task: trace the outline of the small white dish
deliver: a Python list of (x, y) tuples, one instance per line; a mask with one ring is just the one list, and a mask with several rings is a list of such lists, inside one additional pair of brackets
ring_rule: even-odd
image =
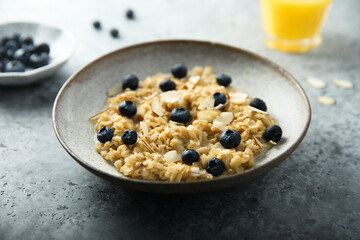
[(61, 67), (70, 57), (74, 51), (75, 43), (74, 39), (70, 33), (66, 30), (37, 23), (25, 22), (13, 22), (9, 23), (4, 23), (0, 24), (0, 39), (6, 36), (12, 36), (16, 33), (23, 34), (27, 34), (33, 37), (35, 44), (39, 44), (45, 42), (49, 44), (50, 48), (50, 61), (48, 65), (35, 69), (27, 70), (24, 72), (8, 73), (0, 72), (0, 85), (15, 86), (26, 85), (34, 83), (48, 77)]

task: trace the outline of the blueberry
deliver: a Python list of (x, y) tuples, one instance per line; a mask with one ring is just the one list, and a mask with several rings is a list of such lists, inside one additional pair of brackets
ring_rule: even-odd
[(7, 37), (3, 37), (1, 40), (0, 45), (3, 46), (7, 43), (6, 42), (10, 40), (12, 38)]
[(20, 36), (19, 41), (21, 45), (34, 45), (34, 42), (31, 36), (23, 34), (23, 35)]
[(135, 131), (131, 129), (126, 129), (128, 130), (125, 130), (121, 136), (121, 138), (122, 140), (125, 145), (131, 145), (136, 143), (137, 139), (137, 135), (136, 131)]
[(43, 52), (44, 53), (34, 53), (30, 55), (29, 61), (29, 65), (35, 68), (41, 67), (47, 65), (49, 62), (49, 55), (47, 53)]
[(48, 44), (47, 43), (44, 43), (40, 44), (36, 46), (32, 49), (32, 53), (42, 53), (44, 52), (48, 54), (50, 53), (50, 48)]
[(4, 72), (23, 72), (25, 71), (25, 67), (23, 63), (19, 61), (13, 60), (15, 61), (9, 61), (5, 66)]
[(132, 74), (130, 74), (125, 76), (122, 82), (123, 83), (122, 87), (124, 91), (126, 88), (130, 88), (132, 90), (136, 90), (138, 88), (139, 80), (137, 76)]
[(114, 134), (113, 130), (110, 128), (105, 126), (101, 128), (97, 133), (97, 139), (102, 143), (104, 143), (111, 140), (113, 138)]
[(7, 50), (5, 50), (5, 58), (10, 59), (12, 59), (14, 54), (15, 50), (9, 49)]
[(170, 114), (170, 120), (177, 122), (184, 123), (188, 122), (190, 119), (190, 113), (186, 108), (180, 107), (179, 107), (172, 109), (172, 110)]
[(218, 84), (226, 87), (231, 84), (231, 80), (232, 81), (231, 77), (225, 74), (218, 74), (216, 80), (217, 78), (217, 82)]
[(220, 136), (220, 142), (223, 147), (228, 149), (235, 148), (240, 144), (241, 138), (240, 134), (236, 130), (232, 129), (231, 129), (224, 131)]
[(3, 72), (4, 70), (4, 64), (1, 60), (0, 62), (0, 72)]
[(121, 114), (127, 117), (131, 117), (136, 114), (137, 110), (137, 108), (134, 102), (126, 100), (124, 101), (122, 101), (119, 106), (119, 110)]
[(257, 98), (253, 98), (250, 103), (250, 107), (251, 106), (258, 109), (262, 111), (266, 111), (267, 109), (267, 107), (265, 103), (262, 99)]
[(129, 8), (126, 12), (126, 15), (127, 19), (134, 19), (135, 17), (134, 11), (130, 9)]
[(268, 127), (267, 127), (265, 131), (265, 138), (269, 141), (279, 142), (282, 136), (282, 129), (277, 125), (272, 125)]
[(172, 73), (174, 77), (179, 78), (179, 79), (185, 77), (186, 77), (187, 73), (187, 68), (184, 64), (180, 63), (173, 65), (172, 69), (171, 70)]
[(215, 101), (214, 106), (215, 107), (219, 105), (220, 104), (225, 104), (227, 100), (226, 96), (225, 94), (220, 92), (217, 92), (213, 94), (213, 97)]
[(14, 40), (8, 40), (4, 45), (4, 49), (6, 50), (10, 50), (10, 49), (14, 51), (15, 51), (19, 48), (18, 43)]
[(5, 58), (6, 58), (6, 52), (3, 46), (0, 46), (0, 61)]
[(30, 53), (24, 49), (20, 48), (21, 49), (16, 50), (13, 56), (13, 59), (16, 60), (23, 62), (24, 64), (28, 63), (29, 59)]
[(119, 38), (119, 31), (116, 29), (111, 29), (110, 31), (110, 35), (114, 38)]
[(184, 151), (183, 152), (181, 156), (183, 162), (187, 164), (193, 164), (191, 163), (195, 162), (199, 161), (200, 157), (199, 153), (196, 150), (192, 149), (187, 149)]
[(13, 40), (17, 42), (17, 44), (21, 45), (20, 44), (20, 39), (21, 35), (17, 33), (15, 33), (12, 38)]
[(218, 176), (222, 174), (225, 169), (225, 165), (223, 161), (217, 158), (213, 157), (207, 163), (206, 167), (206, 171), (214, 176)]
[(161, 90), (165, 92), (166, 91), (174, 90), (176, 88), (176, 84), (171, 80), (169, 79), (165, 79), (161, 82), (160, 82), (159, 86)]
[(101, 25), (100, 21), (94, 21), (93, 23), (93, 27), (96, 29), (101, 29)]

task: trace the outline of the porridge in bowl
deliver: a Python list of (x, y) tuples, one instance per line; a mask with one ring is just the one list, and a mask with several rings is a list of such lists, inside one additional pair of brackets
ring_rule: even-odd
[(223, 175), (229, 175), (240, 173), (254, 165), (254, 156), (259, 154), (281, 139), (282, 131), (274, 119), (267, 113), (267, 107), (264, 101), (258, 98), (250, 98), (245, 92), (235, 90), (231, 85), (231, 77), (225, 74), (214, 74), (211, 66), (195, 67), (190, 71), (182, 64), (175, 64), (172, 69), (172, 74), (157, 73), (140, 81), (135, 75), (127, 75), (122, 82), (114, 86), (108, 91), (107, 108), (89, 119), (96, 121), (95, 128), (97, 135), (95, 149), (104, 159), (110, 162), (123, 174), (128, 177), (152, 180), (159, 180), (175, 182), (209, 179)]

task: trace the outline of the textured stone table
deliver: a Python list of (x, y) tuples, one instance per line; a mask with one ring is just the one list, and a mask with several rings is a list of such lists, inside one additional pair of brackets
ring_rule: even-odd
[[(262, 44), (258, 0), (237, 0), (219, 1), (213, 0), (91, 1), (27, 1), (1, 0), (0, 5), (0, 22), (24, 19), (65, 27), (73, 33), (77, 41), (77, 48), (70, 61), (51, 78), (32, 86), (15, 88), (0, 87), (0, 239), (120, 239), (213, 239), (360, 239), (360, 93), (360, 0), (336, 0), (324, 30), (324, 42), (320, 47), (307, 54), (285, 54), (266, 49)], [(91, 174), (70, 158), (57, 141), (52, 129), (51, 112), (54, 99), (61, 86), (72, 73), (91, 60), (111, 50), (138, 42), (167, 38), (188, 38), (218, 41), (248, 49), (270, 58), (290, 71), (300, 82), (306, 90), (313, 108), (313, 119), (308, 133), (301, 145), (286, 161), (266, 175), (249, 183), (226, 190), (196, 195), (162, 195), (136, 192), (113, 185)], [(329, 83), (325, 90), (313, 89), (303, 81), (306, 76), (318, 77)], [(353, 81), (355, 86), (352, 90), (340, 90), (330, 83), (332, 78), (341, 78)], [(319, 95), (335, 96), (338, 104), (328, 107), (316, 103), (315, 98)], [(128, 7), (134, 8), (138, 17), (136, 21), (127, 21), (123, 14)], [(111, 27), (118, 27), (122, 37), (117, 40), (110, 38), (108, 32)], [(90, 24), (94, 19), (100, 19), (104, 27), (102, 32), (95, 31)]]

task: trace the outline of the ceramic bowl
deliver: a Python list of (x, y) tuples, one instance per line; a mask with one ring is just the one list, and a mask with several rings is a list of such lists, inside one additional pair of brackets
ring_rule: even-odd
[[(311, 117), (311, 108), (305, 92), (299, 84), (286, 70), (274, 63), (260, 56), (245, 50), (217, 43), (185, 40), (168, 40), (140, 44), (123, 48), (105, 55), (90, 63), (69, 78), (57, 95), (53, 110), (53, 123), (56, 135), (61, 144), (70, 155), (81, 165), (91, 172), (98, 176), (117, 184), (139, 190), (166, 193), (191, 193), (221, 189), (245, 182), (264, 174), (286, 159), (295, 149), (303, 139), (309, 126)], [(250, 96), (262, 98), (266, 103), (270, 114), (277, 119), (278, 123), (283, 128), (283, 138), (280, 143), (258, 157), (254, 166), (242, 173), (231, 176), (223, 176), (208, 180), (176, 183), (135, 179), (128, 178), (117, 172), (114, 166), (105, 161), (94, 149), (94, 139), (95, 131), (89, 117), (99, 112), (105, 108), (106, 92), (110, 87), (122, 80), (124, 76), (130, 73), (136, 74), (140, 79), (158, 72), (169, 73), (172, 65), (179, 62), (185, 63), (189, 67), (211, 65), (215, 72), (229, 74), (233, 80), (232, 85), (239, 89), (244, 89)]]
[(74, 50), (75, 44), (74, 39), (68, 31), (55, 27), (47, 26), (42, 24), (25, 22), (13, 22), (11, 23), (6, 23), (0, 24), (0, 39), (6, 36), (13, 36), (15, 33), (31, 35), (33, 37), (35, 44), (39, 44), (45, 42), (49, 44), (50, 48), (50, 61), (48, 65), (35, 69), (28, 69), (24, 72), (16, 73), (6, 73), (0, 72), (0, 85), (15, 86), (31, 84), (41, 80), (51, 75), (63, 65), (71, 56)]

